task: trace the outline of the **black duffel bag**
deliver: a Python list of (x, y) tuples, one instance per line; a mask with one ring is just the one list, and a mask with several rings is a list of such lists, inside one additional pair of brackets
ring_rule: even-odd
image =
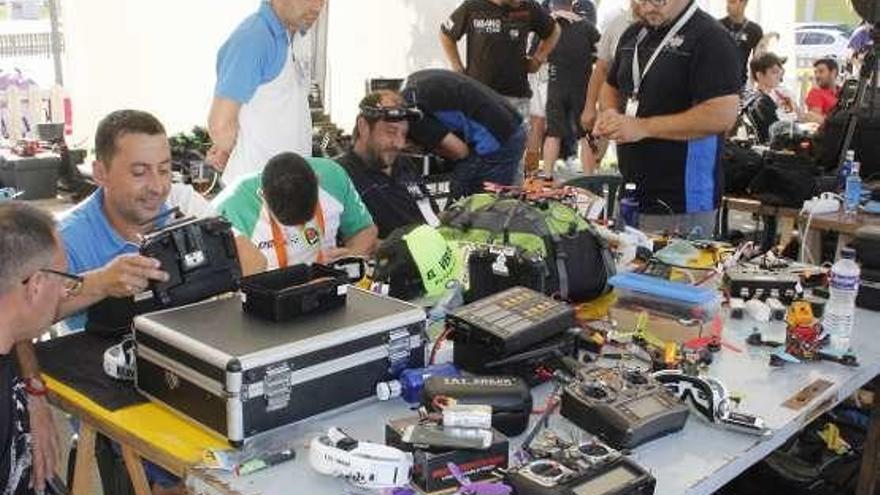
[(819, 170), (812, 159), (801, 156), (771, 151), (764, 153), (763, 165), (748, 185), (748, 194), (766, 205), (796, 208), (801, 208), (804, 202), (810, 199), (818, 194), (817, 177)]

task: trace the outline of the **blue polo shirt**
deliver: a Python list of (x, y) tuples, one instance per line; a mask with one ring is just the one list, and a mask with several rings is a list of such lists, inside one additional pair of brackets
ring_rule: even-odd
[(268, 2), (261, 2), (259, 10), (244, 20), (235, 30), (221, 47), (217, 56), (216, 69), (217, 79), (214, 96), (230, 99), (242, 104), (249, 102), (259, 86), (275, 79), (283, 70), (291, 43), (288, 30), (273, 10)]
[[(109, 222), (103, 210), (104, 198), (103, 188), (99, 188), (87, 198), (64, 216), (59, 225), (59, 230), (64, 246), (70, 272), (79, 274), (100, 268), (122, 254), (139, 252), (139, 245), (128, 241), (121, 237)], [(71, 330), (79, 330), (85, 327), (86, 319), (85, 312), (67, 318), (66, 323)], [(168, 209), (167, 205), (163, 205), (160, 213), (165, 213)], [(162, 222), (167, 222), (167, 217)]]

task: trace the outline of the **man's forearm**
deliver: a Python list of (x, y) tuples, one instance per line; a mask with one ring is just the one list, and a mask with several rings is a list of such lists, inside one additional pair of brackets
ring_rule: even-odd
[(640, 119), (646, 131), (647, 137), (660, 139), (684, 141), (724, 133), (734, 125), (736, 118), (738, 95), (729, 95), (712, 99), (697, 105), (682, 113)]
[(601, 110), (616, 109), (620, 109), (621, 98), (618, 89), (605, 82), (603, 82), (601, 86), (599, 98), (599, 107)]
[(215, 97), (208, 118), (208, 132), (214, 148), (230, 154), (236, 143), (238, 132), (238, 114), (240, 110), (240, 104), (234, 101), (225, 98)]
[(345, 241), (345, 246), (353, 256), (371, 256), (373, 253), (378, 243), (378, 230), (375, 224), (361, 230)]
[(607, 77), (607, 61), (600, 59), (598, 59), (595, 64), (594, 68), (588, 83), (586, 97), (586, 107), (595, 109), (599, 101), (599, 97), (602, 86)]
[(40, 371), (34, 347), (30, 341), (20, 341), (15, 346), (15, 351), (22, 377), (27, 377), (38, 376)]
[(532, 57), (538, 59), (541, 63), (546, 62), (550, 54), (553, 50), (558, 42), (561, 32), (559, 25), (554, 23), (554, 28), (551, 34), (547, 38), (540, 41), (534, 54)]
[(464, 68), (456, 41), (441, 31), (439, 35), (440, 39), (440, 43), (451, 69), (458, 72), (463, 72)]
[(820, 124), (824, 123), (825, 117), (822, 113), (821, 109), (815, 108), (810, 108), (804, 115), (803, 120), (807, 122), (816, 123)]

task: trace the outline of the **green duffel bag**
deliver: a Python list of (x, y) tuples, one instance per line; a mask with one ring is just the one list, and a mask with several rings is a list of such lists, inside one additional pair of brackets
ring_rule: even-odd
[[(590, 301), (610, 291), (608, 280), (615, 272), (614, 261), (606, 243), (589, 223), (570, 207), (557, 201), (549, 200), (534, 203), (490, 194), (477, 194), (458, 201), (443, 213), (439, 230), (444, 237), (466, 245), (495, 247), (500, 246), (508, 247), (531, 266), (538, 265), (543, 276), (539, 283), (525, 284), (536, 290), (574, 302)], [(487, 291), (481, 290), (480, 285), (493, 283), (484, 276), (474, 277), (473, 259), (469, 259), (469, 289), (485, 295)]]

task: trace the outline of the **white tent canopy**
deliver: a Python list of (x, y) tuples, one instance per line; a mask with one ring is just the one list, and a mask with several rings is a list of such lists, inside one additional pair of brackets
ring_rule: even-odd
[[(66, 41), (65, 82), (74, 104), (74, 142), (91, 140), (96, 123), (105, 114), (118, 108), (139, 108), (153, 112), (165, 123), (171, 133), (189, 129), (194, 125), (204, 125), (212, 96), (215, 77), (214, 69), (217, 50), (225, 38), (244, 17), (256, 10), (259, 0), (155, 0), (148, 2), (132, 0), (61, 0)], [(328, 0), (327, 75), (325, 82), (325, 97), (333, 121), (347, 129), (353, 124), (358, 101), (364, 95), (366, 79), (380, 77), (401, 77), (420, 68), (446, 66), (437, 40), (439, 25), (461, 0)], [(792, 50), (795, 9), (794, 0), (751, 0), (747, 15), (764, 26), (765, 32), (776, 31), (783, 35), (782, 49)], [(702, 6), (717, 17), (724, 14), (724, 0), (699, 0)], [(600, 19), (628, 0), (603, 0), (599, 5)]]

